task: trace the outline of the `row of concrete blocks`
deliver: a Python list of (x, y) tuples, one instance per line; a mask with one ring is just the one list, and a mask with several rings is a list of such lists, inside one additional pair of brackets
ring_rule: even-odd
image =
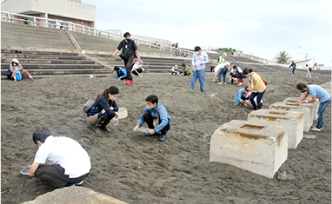
[(314, 119), (317, 119), (317, 112), (319, 104), (318, 100), (314, 103), (305, 103), (295, 107), (294, 104), (301, 98), (291, 97), (280, 102), (270, 105), (270, 109), (260, 109), (249, 114), (247, 121), (234, 120), (219, 127), (214, 133), (211, 138), (210, 147), (210, 162), (217, 162), (229, 164), (269, 178), (273, 178), (275, 174), (288, 157), (288, 149), (296, 149), (303, 137), (303, 131), (309, 131)]

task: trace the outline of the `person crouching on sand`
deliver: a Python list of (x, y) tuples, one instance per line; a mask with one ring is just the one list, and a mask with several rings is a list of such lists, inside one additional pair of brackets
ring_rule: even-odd
[[(33, 135), (33, 139), (34, 143), (38, 145), (38, 149), (35, 156), (33, 164), (31, 166), (29, 173), (30, 177), (36, 177), (46, 182), (55, 188), (61, 188), (67, 186), (77, 185), (81, 185), (86, 177), (87, 178), (91, 168), (91, 164), (89, 155), (82, 147), (79, 143), (72, 139), (64, 136), (58, 137), (53, 136), (48, 128), (43, 127), (38, 129), (34, 131)], [(49, 165), (43, 165), (48, 160), (53, 164)]]
[(149, 130), (148, 131), (145, 135), (149, 137), (153, 135), (158, 132), (161, 132), (159, 139), (159, 141), (164, 141), (166, 138), (166, 133), (169, 131), (171, 123), (171, 118), (168, 113), (166, 109), (162, 104), (158, 103), (158, 97), (155, 95), (150, 95), (146, 98), (146, 102), (147, 106), (145, 107), (140, 119), (133, 130), (135, 133), (138, 129), (138, 128), (142, 126), (144, 122), (146, 122), (148, 126)]
[(184, 63), (182, 64), (184, 76), (187, 76), (191, 75), (192, 72), (189, 66)]
[(114, 69), (115, 72), (116, 70), (117, 75), (112, 77), (115, 79), (119, 79), (118, 78), (122, 80), (125, 80), (127, 77), (127, 70), (123, 68), (121, 68), (117, 66), (115, 66)]
[(246, 106), (245, 101), (249, 99), (249, 96), (252, 94), (247, 94), (251, 92), (248, 90), (248, 86), (245, 87), (238, 90), (236, 95), (233, 101), (234, 103), (234, 105)]
[(9, 68), (6, 73), (7, 78), (14, 80), (12, 81), (17, 81), (16, 75), (15, 72), (17, 70), (19, 71), (23, 79), (24, 78), (28, 78), (32, 81), (34, 81), (34, 80), (26, 69), (25, 71), (22, 66), (17, 59), (13, 59), (11, 65), (10, 63)]
[[(294, 104), (297, 105), (300, 103), (311, 103), (316, 101), (316, 99), (319, 99), (318, 118), (317, 126), (310, 129), (313, 131), (321, 131), (323, 127), (324, 121), (324, 116), (323, 114), (325, 110), (331, 102), (331, 98), (327, 91), (319, 86), (315, 85), (308, 85), (308, 86), (302, 83), (298, 83), (300, 84), (297, 84), (296, 88), (303, 93), (304, 93), (304, 95), (299, 101)], [(312, 99), (307, 101), (303, 101), (308, 97), (309, 93), (311, 95)]]
[(99, 127), (102, 129), (110, 132), (111, 131), (107, 126), (111, 119), (120, 117), (119, 116), (117, 112), (118, 108), (117, 104), (115, 101), (119, 95), (119, 90), (116, 86), (112, 86), (108, 89), (104, 90), (101, 94), (97, 95), (97, 98), (91, 108), (87, 114), (87, 123), (92, 126), (94, 126), (94, 131), (98, 133), (99, 133), (98, 129)]

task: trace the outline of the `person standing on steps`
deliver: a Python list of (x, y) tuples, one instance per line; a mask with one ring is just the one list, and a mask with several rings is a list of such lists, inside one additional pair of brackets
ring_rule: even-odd
[(296, 67), (296, 63), (295, 65), (294, 61), (292, 61), (291, 65), (288, 67), (292, 69), (292, 76), (294, 76), (295, 71)]
[(115, 101), (119, 95), (119, 90), (116, 86), (112, 86), (108, 89), (105, 89), (102, 93), (98, 95), (96, 100), (94, 104), (92, 105), (90, 110), (88, 111), (86, 120), (89, 125), (94, 126), (93, 130), (97, 133), (100, 133), (99, 127), (100, 128), (109, 132), (111, 131), (107, 126), (111, 119), (120, 117), (119, 116), (118, 112), (117, 114), (118, 108), (117, 104)]
[[(319, 101), (318, 115), (318, 119), (317, 126), (311, 128), (312, 131), (316, 131), (320, 132), (322, 130), (324, 122), (324, 116), (323, 114), (326, 109), (331, 102), (331, 98), (328, 92), (324, 89), (319, 86), (315, 85), (308, 85), (308, 86), (302, 83), (298, 83), (300, 84), (297, 84), (296, 88), (303, 93), (304, 93), (304, 96), (297, 102), (293, 105), (297, 105), (300, 103), (309, 103), (316, 102), (316, 99), (320, 100)], [(312, 99), (307, 101), (305, 101), (309, 94), (311, 95)]]
[(133, 81), (131, 73), (131, 67), (133, 63), (135, 57), (138, 57), (136, 58), (140, 59), (139, 54), (137, 49), (137, 45), (135, 44), (134, 40), (130, 39), (131, 36), (129, 32), (125, 32), (127, 33), (124, 33), (124, 40), (122, 40), (119, 44), (117, 48), (112, 55), (114, 57), (116, 53), (120, 51), (122, 48), (122, 54), (121, 52), (120, 57), (124, 60), (124, 64), (126, 68), (127, 72), (127, 77), (126, 84), (133, 84)]
[(193, 72), (191, 81), (190, 85), (190, 89), (194, 89), (197, 79), (199, 79), (200, 85), (200, 91), (203, 93), (205, 93), (205, 64), (209, 62), (208, 55), (204, 52), (202, 52), (200, 47), (198, 46), (197, 45), (194, 49), (195, 53), (193, 54), (192, 61), (192, 66)]

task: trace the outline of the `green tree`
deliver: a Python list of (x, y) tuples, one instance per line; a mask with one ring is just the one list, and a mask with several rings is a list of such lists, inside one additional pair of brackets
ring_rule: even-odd
[(275, 58), (276, 58), (277, 62), (277, 63), (282, 64), (286, 64), (286, 63), (291, 57), (288, 56), (288, 52), (287, 54), (286, 51), (279, 51), (279, 52)]

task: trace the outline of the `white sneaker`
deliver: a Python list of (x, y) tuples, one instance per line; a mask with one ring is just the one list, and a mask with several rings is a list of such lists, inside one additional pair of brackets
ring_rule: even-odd
[(82, 182), (76, 183), (74, 184), (77, 186), (79, 186), (83, 184), (84, 182), (84, 180), (80, 181)]

